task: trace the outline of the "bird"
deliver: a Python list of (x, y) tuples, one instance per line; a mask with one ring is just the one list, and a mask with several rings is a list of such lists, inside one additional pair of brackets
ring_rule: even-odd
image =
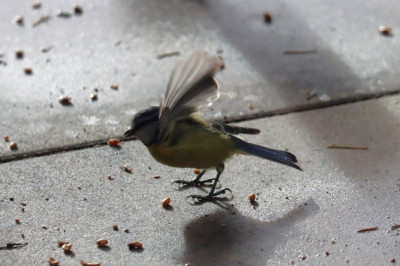
[[(173, 167), (203, 169), (192, 181), (178, 180), (174, 182), (181, 187), (207, 185), (211, 186), (209, 193), (205, 195), (189, 195), (195, 203), (202, 203), (216, 199), (223, 193), (232, 192), (228, 187), (215, 192), (221, 174), (224, 170), (226, 160), (236, 154), (251, 155), (279, 163), (302, 171), (295, 155), (287, 151), (277, 150), (250, 143), (234, 135), (243, 134), (260, 134), (259, 129), (230, 125), (220, 122), (206, 120), (199, 115), (198, 111), (212, 105), (219, 97), (219, 85), (215, 78), (216, 73), (221, 70), (224, 64), (220, 56), (210, 55), (205, 51), (195, 51), (185, 60), (179, 61), (173, 69), (163, 98), (159, 106), (152, 106), (140, 111), (133, 116), (128, 130), (124, 133), (125, 137), (133, 136), (141, 141), (147, 148), (154, 159), (163, 164)], [(216, 178), (201, 180), (206, 171), (214, 168), (217, 173)]]

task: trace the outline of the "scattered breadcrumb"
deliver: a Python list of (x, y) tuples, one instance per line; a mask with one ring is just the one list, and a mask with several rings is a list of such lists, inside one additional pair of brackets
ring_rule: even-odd
[(391, 36), (392, 34), (392, 29), (391, 27), (381, 26), (379, 27), (379, 31), (382, 35), (387, 36)]
[(64, 243), (66, 244), (62, 245), (62, 249), (66, 252), (68, 252), (72, 250), (72, 244), (70, 243)]
[(91, 100), (94, 101), (98, 100), (98, 94), (96, 93), (92, 93), (90, 96)]
[(10, 144), (10, 148), (11, 150), (15, 150), (18, 149), (18, 146), (16, 142), (11, 142)]
[(51, 17), (50, 15), (42, 15), (42, 16), (37, 19), (37, 20), (33, 22), (32, 27), (35, 27), (42, 23), (44, 23), (48, 21)]
[(41, 227), (42, 229), (46, 229), (49, 228), (45, 225), (42, 225)]
[(112, 147), (115, 147), (119, 145), (120, 141), (119, 139), (109, 139), (107, 142), (108, 145)]
[(38, 9), (41, 8), (41, 2), (40, 1), (36, 1), (32, 4), (32, 8), (34, 9)]
[(19, 15), (17, 16), (13, 19), (13, 23), (20, 25), (23, 25), (24, 24), (24, 20), (22, 16)]
[(254, 202), (256, 198), (256, 195), (253, 193), (251, 193), (248, 197), (248, 198), (250, 202)]
[(109, 175), (106, 177), (110, 180), (111, 180), (115, 179), (110, 175)]
[(143, 247), (141, 242), (136, 241), (128, 244), (129, 249), (135, 249), (133, 250), (138, 249), (142, 249)]
[(81, 6), (77, 5), (75, 5), (74, 8), (74, 13), (75, 15), (79, 15), (83, 13), (83, 8)]
[(394, 257), (390, 262), (394, 264), (396, 263), (396, 259)]
[(118, 90), (119, 88), (120, 87), (116, 84), (112, 84), (111, 86), (110, 84), (110, 88), (114, 90)]
[(15, 219), (16, 224), (20, 224), (20, 222), (21, 224), (20, 219)]
[(32, 68), (26, 67), (28, 68), (24, 68), (24, 73), (27, 75), (32, 75), (33, 73), (33, 72)]
[(6, 142), (10, 141), (9, 140), (9, 136), (7, 135), (3, 137)]
[(67, 96), (61, 96), (58, 101), (63, 105), (71, 105), (71, 97)]
[(269, 24), (272, 23), (272, 15), (268, 12), (264, 12), (263, 16), (264, 20), (264, 22)]
[(366, 228), (358, 230), (357, 232), (360, 233), (371, 231), (375, 231), (378, 230), (378, 227), (369, 227), (371, 228)]
[(116, 225), (111, 226), (113, 227), (113, 230), (118, 231), (119, 227), (118, 229), (118, 225), (114, 224)]
[(129, 233), (131, 231), (129, 229), (125, 229), (124, 231), (125, 233)]
[(15, 54), (15, 55), (17, 59), (21, 59), (24, 58), (24, 52), (21, 50), (17, 50)]
[(96, 240), (98, 241), (96, 242), (99, 247), (104, 247), (108, 244), (108, 240), (106, 239), (98, 239), (100, 240)]
[(61, 247), (65, 244), (70, 243), (67, 241), (63, 241), (59, 240), (58, 242), (57, 240), (58, 247)]
[(195, 169), (192, 171), (196, 174), (200, 174), (201, 171), (199, 169)]
[(125, 172), (130, 173), (132, 173), (132, 169), (127, 166), (128, 165), (123, 165), (122, 168)]
[(49, 265), (52, 266), (58, 266), (59, 265), (59, 261), (58, 261), (52, 257), (50, 257), (48, 263), (49, 261)]
[(170, 206), (171, 199), (169, 198), (171, 197), (166, 197), (168, 198), (165, 198), (162, 202), (163, 207), (167, 207)]
[(92, 262), (88, 262), (81, 260), (80, 262), (82, 266), (100, 266), (101, 264), (102, 263)]

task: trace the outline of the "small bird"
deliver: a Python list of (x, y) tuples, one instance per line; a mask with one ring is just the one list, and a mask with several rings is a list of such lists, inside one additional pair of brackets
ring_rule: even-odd
[[(224, 164), (227, 159), (236, 154), (252, 155), (276, 162), (301, 170), (297, 163), (296, 156), (289, 152), (272, 149), (249, 143), (235, 136), (237, 134), (259, 134), (258, 129), (235, 126), (205, 120), (195, 112), (209, 106), (219, 97), (219, 87), (217, 82), (214, 78), (215, 74), (222, 68), (223, 63), (220, 57), (208, 55), (206, 51), (196, 51), (188, 59), (178, 62), (173, 70), (168, 83), (165, 95), (161, 102), (160, 106), (153, 106), (138, 112), (132, 119), (130, 128), (125, 132), (124, 136), (134, 136), (142, 142), (157, 161), (166, 165), (174, 167), (203, 169), (192, 181), (179, 180), (174, 182), (181, 186), (197, 186), (211, 183), (211, 189), (207, 195), (189, 195), (195, 203), (201, 203), (212, 200), (217, 196), (225, 193), (231, 189), (225, 188), (219, 191), (215, 191), (219, 178), (224, 169)], [(217, 174), (214, 179), (200, 180), (206, 170), (216, 168)]]

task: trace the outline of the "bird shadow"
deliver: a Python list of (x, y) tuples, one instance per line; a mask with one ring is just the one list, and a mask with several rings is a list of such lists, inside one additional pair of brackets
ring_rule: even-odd
[[(278, 219), (269, 221), (262, 221), (244, 216), (236, 211), (232, 212), (218, 210), (213, 213), (200, 218), (195, 219), (186, 224), (184, 231), (186, 245), (183, 254), (176, 259), (180, 262), (195, 265), (231, 265), (235, 264), (252, 265), (264, 265), (269, 256), (274, 253), (276, 246), (287, 240), (287, 232), (292, 231), (295, 224), (318, 212), (319, 208), (312, 199), (308, 199), (306, 202)], [(225, 206), (224, 209), (233, 211), (233, 207)]]

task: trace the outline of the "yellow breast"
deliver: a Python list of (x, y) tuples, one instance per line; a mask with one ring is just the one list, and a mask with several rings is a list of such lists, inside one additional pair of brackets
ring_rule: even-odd
[(174, 167), (197, 168), (203, 169), (212, 168), (218, 166), (235, 153), (235, 149), (233, 144), (230, 140), (228, 135), (219, 132), (206, 127), (202, 124), (191, 125), (185, 124), (187, 125), (180, 125), (175, 128), (175, 134), (169, 139), (174, 139), (173, 143), (169, 142), (158, 144), (154, 144), (149, 147), (148, 148), (152, 156), (161, 163)]

